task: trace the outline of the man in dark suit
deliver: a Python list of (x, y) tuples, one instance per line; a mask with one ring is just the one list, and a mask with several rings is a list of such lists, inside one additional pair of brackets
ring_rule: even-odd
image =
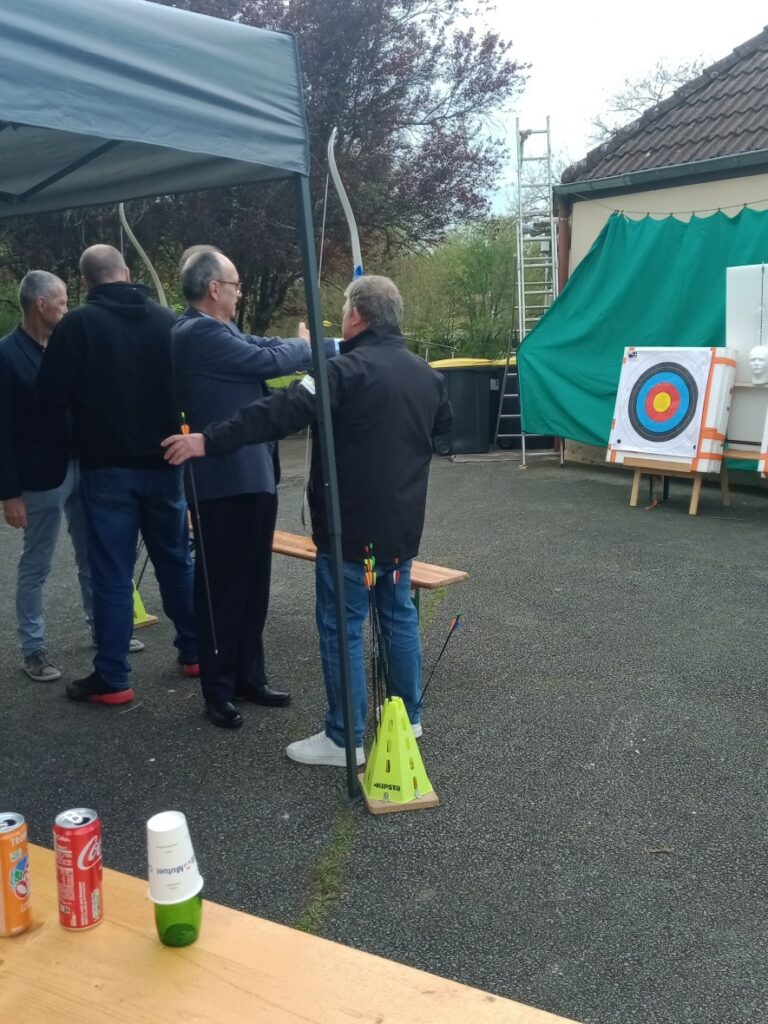
[[(224, 458), (201, 459), (186, 476), (187, 496), (191, 507), (196, 541), (195, 604), (202, 691), (208, 717), (217, 727), (238, 728), (244, 721), (234, 700), (249, 700), (268, 706), (288, 705), (291, 695), (268, 685), (262, 636), (268, 610), (273, 536), (277, 512), (278, 457), (276, 443), (252, 445)], [(182, 266), (182, 290), (190, 305), (171, 330), (176, 400), (191, 429), (198, 431), (268, 394), (265, 380), (311, 367), (312, 358), (308, 339), (264, 338), (242, 334), (232, 322), (241, 288), (236, 268), (226, 256), (211, 247), (198, 246)]]
[(43, 610), (43, 586), (50, 572), (63, 514), (74, 546), (83, 605), (88, 623), (92, 625), (92, 600), (84, 518), (80, 501), (77, 464), (69, 460), (69, 440), (65, 422), (42, 414), (34, 385), (51, 332), (67, 311), (67, 293), (65, 283), (47, 271), (33, 270), (24, 276), (18, 293), (23, 318), (20, 326), (0, 341), (0, 498), (3, 502), (5, 520), (10, 526), (24, 530), (23, 550), (18, 566), (16, 596), (17, 627), (24, 672), (34, 681), (51, 682), (58, 680), (62, 672), (50, 662), (46, 649)]

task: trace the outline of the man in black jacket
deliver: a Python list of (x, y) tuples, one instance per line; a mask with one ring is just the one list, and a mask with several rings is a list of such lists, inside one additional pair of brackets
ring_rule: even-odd
[(187, 514), (181, 472), (168, 466), (158, 454), (159, 441), (177, 426), (172, 395), (170, 333), (175, 314), (151, 301), (145, 287), (133, 284), (121, 253), (109, 245), (95, 245), (85, 250), (79, 264), (88, 292), (86, 304), (68, 313), (53, 332), (36, 382), (42, 405), (54, 411), (72, 410), (74, 450), (81, 464), (81, 492), (87, 520), (94, 604), (94, 622), (97, 651), (92, 674), (67, 686), (67, 694), (72, 700), (117, 705), (133, 700), (127, 657), (132, 628), (133, 591), (132, 576), (139, 531), (143, 536), (158, 579), (165, 612), (174, 621), (179, 662), (190, 667), (197, 662), (192, 594), (193, 566), (189, 550)]
[[(423, 528), (433, 436), (448, 431), (453, 418), (442, 378), (418, 357), (408, 351), (402, 336), (403, 303), (395, 284), (385, 277), (369, 276), (354, 280), (345, 293), (340, 356), (328, 364), (328, 369), (339, 491), (357, 764), (364, 763), (362, 742), (367, 706), (362, 634), (370, 603), (363, 562), (367, 548), (373, 552), (377, 577), (374, 593), (388, 659), (391, 693), (403, 699), (416, 736), (420, 736), (421, 650), (417, 613), (410, 596), (411, 561), (417, 554)], [(286, 747), (287, 756), (303, 764), (345, 765), (344, 734), (332, 568), (319, 446), (313, 446), (309, 494), (314, 540), (318, 549), (316, 564), (316, 616), (328, 703), (324, 731)], [(164, 440), (167, 460), (176, 466), (193, 456), (226, 454), (246, 444), (281, 438), (316, 420), (314, 380), (307, 377), (291, 388), (246, 407), (229, 421), (211, 425), (201, 434), (177, 435)]]

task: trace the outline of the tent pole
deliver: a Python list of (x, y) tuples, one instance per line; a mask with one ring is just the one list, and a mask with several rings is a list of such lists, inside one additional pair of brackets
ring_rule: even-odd
[(346, 767), (348, 796), (350, 801), (361, 799), (356, 769), (354, 729), (343, 568), (340, 515), (334, 442), (332, 429), (326, 360), (321, 344), (323, 332), (318, 286), (308, 177), (294, 173), (297, 222), (302, 259), (307, 315), (311, 337), (317, 398), (317, 435), (320, 443), (329, 537), (331, 550), (337, 624), (342, 706), (345, 730)]

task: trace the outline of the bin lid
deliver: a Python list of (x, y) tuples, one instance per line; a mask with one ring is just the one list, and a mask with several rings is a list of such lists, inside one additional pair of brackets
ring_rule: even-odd
[[(492, 360), (480, 358), (454, 358), (452, 359), (444, 359), (430, 362), (430, 366), (435, 369), (487, 368), (491, 367), (506, 366), (507, 359), (502, 359)], [(510, 360), (511, 365), (516, 365), (516, 356)]]

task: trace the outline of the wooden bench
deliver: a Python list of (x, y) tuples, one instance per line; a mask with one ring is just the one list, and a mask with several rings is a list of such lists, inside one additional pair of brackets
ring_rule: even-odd
[[(440, 589), (467, 580), (469, 576), (467, 572), (413, 560), (411, 571), (411, 586), (415, 592), (414, 603), (419, 607), (419, 591)], [(309, 561), (315, 561), (317, 550), (314, 543), (310, 537), (294, 534), (276, 529), (274, 536), (273, 552)]]
[(51, 851), (30, 844), (33, 922), (29, 930), (13, 938), (0, 938), (0, 1020), (76, 1024), (155, 1024), (165, 1021), (204, 1021), (208, 1024), (349, 1024), (354, 1021), (423, 1022), (461, 1024), (569, 1024), (562, 1017), (204, 900), (201, 934), (196, 944), (179, 950), (163, 947), (156, 936), (146, 880), (104, 869), (104, 921), (93, 929), (70, 934), (58, 922), (55, 860)]

